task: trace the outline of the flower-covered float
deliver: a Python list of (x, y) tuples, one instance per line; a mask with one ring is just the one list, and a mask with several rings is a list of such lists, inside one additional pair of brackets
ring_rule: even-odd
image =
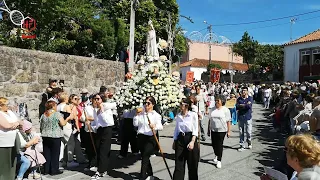
[(138, 68), (132, 72), (132, 77), (127, 79), (127, 80), (123, 85), (117, 92), (114, 97), (115, 100), (120, 108), (128, 110), (137, 108), (143, 106), (143, 103), (148, 96), (152, 96), (156, 99), (158, 107), (160, 108), (162, 112), (177, 108), (183, 97), (183, 93), (180, 91), (180, 87), (179, 83), (180, 75), (178, 72), (175, 72), (171, 75), (168, 68), (170, 63), (166, 56), (159, 56), (158, 48), (163, 51), (166, 47), (166, 42), (160, 38), (159, 43), (156, 43), (155, 32), (153, 28), (152, 23), (148, 22), (151, 28), (148, 34), (147, 52), (147, 56), (142, 56), (138, 62)]

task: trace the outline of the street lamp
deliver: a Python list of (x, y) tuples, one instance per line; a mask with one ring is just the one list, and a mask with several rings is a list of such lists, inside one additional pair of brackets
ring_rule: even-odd
[(212, 34), (212, 25), (210, 24), (206, 21), (203, 21), (205, 22), (203, 23), (208, 25), (209, 35), (209, 66), (211, 63), (211, 48)]

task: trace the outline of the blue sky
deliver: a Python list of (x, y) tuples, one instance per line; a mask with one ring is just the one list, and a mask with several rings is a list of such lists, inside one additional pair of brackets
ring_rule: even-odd
[(213, 25), (213, 26), (213, 32), (220, 36), (225, 36), (233, 42), (238, 41), (246, 29), (252, 37), (261, 43), (282, 44), (290, 40), (290, 18), (281, 20), (263, 23), (245, 25), (229, 26), (215, 26), (214, 25), (218, 25), (230, 23), (234, 24), (235, 23), (250, 22), (276, 18), (283, 17), (319, 10), (318, 12), (301, 16), (297, 16), (297, 20), (293, 27), (293, 40), (318, 29), (320, 29), (320, 0), (177, 0), (180, 7), (180, 14), (191, 18), (194, 22), (194, 25), (184, 18), (180, 18), (180, 24), (186, 32), (187, 37), (191, 31), (201, 31), (203, 35), (208, 34), (207, 25), (202, 22), (205, 21)]

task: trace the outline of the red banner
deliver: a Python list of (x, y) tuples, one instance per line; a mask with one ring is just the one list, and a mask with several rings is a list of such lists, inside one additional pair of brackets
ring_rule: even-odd
[(194, 78), (194, 72), (192, 71), (188, 71), (186, 74), (186, 82), (190, 83), (193, 82)]
[(210, 78), (212, 83), (214, 83), (219, 82), (220, 78), (220, 69), (214, 68), (215, 69), (211, 69), (210, 76), (211, 74)]

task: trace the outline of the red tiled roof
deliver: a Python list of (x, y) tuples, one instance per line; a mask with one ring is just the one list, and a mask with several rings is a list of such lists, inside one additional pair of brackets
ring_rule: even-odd
[(320, 40), (320, 29), (319, 29), (315, 31), (310, 33), (295, 40), (291, 42), (284, 44), (284, 46), (286, 46), (296, 44), (307, 42), (313, 41)]
[[(209, 60), (201, 59), (193, 59), (193, 60), (185, 62), (186, 63), (180, 64), (180, 68), (183, 67), (191, 66), (192, 67), (207, 67), (209, 63)], [(248, 68), (247, 64), (239, 63), (232, 63), (232, 66), (234, 70), (243, 71), (247, 71), (248, 69)], [(211, 63), (218, 64), (223, 68), (221, 69), (229, 69), (229, 62), (219, 61), (211, 61)]]

